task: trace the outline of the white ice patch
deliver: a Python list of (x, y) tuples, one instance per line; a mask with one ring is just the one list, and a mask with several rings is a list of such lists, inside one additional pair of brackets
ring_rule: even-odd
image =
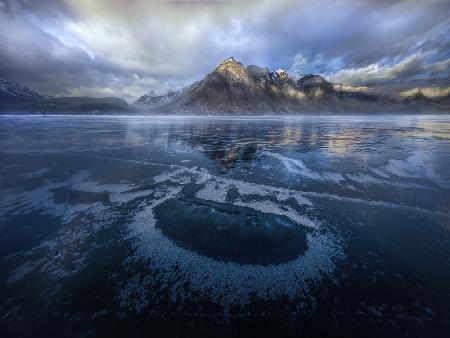
[[(326, 224), (306, 217), (306, 211), (315, 209), (311, 198), (322, 198), (394, 208), (407, 208), (418, 211), (422, 209), (381, 202), (364, 200), (329, 194), (292, 190), (215, 176), (202, 169), (171, 166), (152, 180), (159, 185), (155, 188), (140, 191), (138, 186), (126, 184), (101, 184), (91, 180), (87, 172), (82, 172), (63, 182), (46, 181), (45, 188), (41, 187), (33, 191), (20, 193), (5, 205), (11, 208), (15, 204), (25, 210), (34, 210), (38, 208), (56, 208), (53, 213), (63, 218), (62, 227), (55, 239), (43, 243), (21, 257), (25, 258), (36, 257), (9, 274), (8, 283), (17, 282), (38, 271), (55, 278), (67, 278), (83, 270), (92, 247), (82, 246), (100, 227), (110, 224), (118, 217), (114, 212), (118, 206), (132, 202), (132, 220), (127, 226), (129, 237), (135, 245), (136, 255), (131, 257), (129, 261), (146, 262), (150, 271), (159, 271), (156, 275), (132, 278), (122, 290), (119, 298), (123, 307), (131, 306), (136, 312), (146, 308), (148, 298), (146, 294), (153, 289), (162, 287), (175, 299), (188, 302), (195, 296), (209, 298), (227, 309), (233, 304), (247, 304), (255, 298), (272, 299), (285, 295), (291, 298), (308, 296), (309, 288), (324, 275), (331, 275), (335, 268), (335, 260), (344, 257), (338, 241), (327, 229)], [(306, 234), (308, 247), (304, 254), (291, 261), (282, 264), (265, 266), (218, 261), (195, 252), (178, 246), (157, 228), (154, 210), (160, 204), (181, 194), (185, 184), (194, 183), (202, 186), (195, 196), (203, 200), (251, 208), (265, 213), (283, 216), (308, 229)], [(66, 207), (54, 204), (51, 189), (68, 186), (81, 190), (95, 193), (108, 191), (111, 205), (99, 202), (73, 205)], [(91, 218), (85, 224), (81, 222), (76, 226), (64, 226), (79, 216)]]
[(221, 185), (220, 183), (212, 181), (210, 181), (199, 192), (197, 192), (196, 197), (201, 199), (213, 201), (218, 202), (225, 202), (227, 195), (228, 195), (229, 187)]
[(346, 177), (352, 181), (362, 184), (377, 184), (379, 185), (385, 183), (389, 184), (393, 184), (393, 182), (391, 182), (381, 179), (372, 176), (367, 174), (346, 174)]
[(343, 175), (339, 173), (331, 172), (323, 172), (321, 175), (322, 179), (328, 181), (334, 182), (334, 183), (338, 184), (342, 181), (345, 181), (345, 179)]
[[(162, 187), (160, 198), (142, 206), (129, 227), (131, 237), (136, 239), (137, 259), (145, 257), (149, 260), (149, 269), (160, 271), (157, 281), (134, 279), (124, 288), (121, 294), (121, 302), (123, 306), (136, 310), (141, 310), (146, 307), (145, 298), (141, 295), (152, 288), (152, 283), (157, 283), (169, 291), (172, 298), (178, 301), (189, 301), (193, 293), (199, 296), (208, 298), (228, 309), (233, 304), (248, 304), (254, 297), (262, 299), (274, 299), (284, 294), (290, 298), (306, 296), (309, 289), (309, 282), (317, 281), (324, 274), (330, 274), (334, 269), (334, 257), (342, 255), (339, 248), (332, 236), (318, 232), (307, 234), (308, 250), (296, 259), (282, 264), (265, 266), (218, 261), (189, 250), (179, 247), (166, 237), (155, 226), (157, 221), (154, 215), (153, 209), (165, 201), (177, 195), (182, 189)], [(206, 188), (203, 192), (203, 196), (212, 191), (208, 196), (216, 200), (223, 200), (223, 195), (216, 192), (216, 186), (212, 183), (208, 183)], [(256, 209), (264, 208), (266, 204), (258, 205), (256, 203), (251, 206)], [(187, 281), (190, 286), (188, 291), (183, 287)], [(274, 209), (274, 213), (282, 212)]]
[(415, 152), (404, 160), (394, 159), (389, 160), (387, 164), (379, 169), (385, 172), (389, 175), (397, 176), (397, 177), (409, 179), (424, 179), (429, 180), (443, 187), (450, 187), (450, 182), (447, 181), (435, 172), (433, 165), (435, 162), (432, 154), (424, 152)]
[(10, 284), (15, 283), (21, 280), (35, 269), (37, 265), (38, 265), (44, 260), (40, 260), (36, 262), (32, 261), (28, 261), (21, 265), (12, 272), (10, 274), (6, 282), (6, 283)]
[[(299, 205), (313, 205), (310, 201), (296, 193), (290, 193), (286, 190), (241, 181), (226, 179), (213, 179), (205, 184), (204, 188), (197, 192), (196, 197), (204, 200), (213, 201), (221, 203), (228, 203), (232, 205), (239, 206), (248, 207), (264, 213), (282, 216), (286, 216), (297, 224), (306, 226), (312, 228), (318, 228), (318, 224), (282, 203), (292, 197)], [(244, 201), (241, 197), (234, 200), (227, 200), (228, 193), (232, 188), (236, 189), (240, 196), (247, 196), (252, 195), (253, 199)], [(276, 203), (268, 198), (273, 195), (279, 202)]]
[(28, 179), (32, 178), (41, 177), (45, 175), (46, 173), (50, 171), (50, 169), (48, 168), (43, 168), (27, 173), (19, 174), (18, 177), (24, 179)]
[[(117, 213), (108, 206), (101, 202), (71, 204), (67, 203), (55, 203), (52, 190), (58, 188), (66, 188), (94, 193), (109, 192), (111, 201), (119, 204), (126, 203), (141, 196), (148, 195), (149, 191), (129, 192), (130, 186), (126, 184), (102, 184), (89, 180), (89, 173), (84, 170), (63, 181), (44, 180), (43, 184), (38, 188), (26, 191), (9, 190), (7, 194), (2, 194), (2, 202), (1, 215), (9, 214), (14, 216), (39, 211), (61, 218), (61, 225), (54, 239), (44, 241), (24, 253), (10, 257), (31, 259), (10, 273), (7, 283), (16, 283), (31, 273), (38, 271), (56, 279), (68, 277), (81, 271), (85, 267), (88, 254), (96, 246), (91, 246), (83, 249), (82, 244), (104, 226), (108, 224), (117, 217)], [(78, 216), (83, 218), (75, 223), (72, 223)]]
[(386, 179), (390, 179), (391, 177), (390, 175), (381, 169), (379, 168), (374, 168), (370, 170), (373, 172), (373, 173)]
[(72, 176), (69, 180), (69, 184), (72, 189), (86, 192), (97, 193), (102, 192), (121, 193), (127, 191), (133, 187), (125, 184), (110, 184), (98, 183), (90, 179), (90, 175), (88, 171), (83, 170)]
[(31, 190), (23, 190), (5, 189), (0, 196), (1, 209), (0, 210), (0, 217), (9, 214), (15, 216), (34, 212), (40, 210), (44, 211), (48, 214), (55, 216), (63, 215), (65, 211), (64, 205), (54, 203), (53, 198), (54, 196), (51, 190), (65, 186), (65, 183), (49, 181), (45, 179), (43, 185)]
[(444, 188), (450, 187), (450, 183), (441, 177), (434, 171), (433, 164), (434, 162), (430, 155), (422, 152), (416, 152), (404, 159), (389, 159), (386, 164), (369, 169), (375, 176), (365, 173), (347, 174), (344, 176), (353, 181), (365, 185), (388, 185), (397, 186), (403, 188), (414, 188), (429, 189), (433, 187), (415, 181), (418, 179), (428, 181)]
[(267, 151), (263, 151), (262, 154), (268, 156), (278, 159), (284, 166), (289, 173), (298, 175), (314, 180), (329, 181), (338, 184), (342, 181), (345, 181), (345, 178), (339, 173), (324, 171), (326, 172), (321, 173), (310, 170), (301, 160), (287, 157), (278, 153), (271, 152)]
[[(302, 215), (293, 209), (280, 202), (284, 202), (291, 198), (296, 201), (298, 205), (306, 205), (311, 206), (312, 204), (309, 200), (303, 197), (298, 193), (289, 193), (286, 190), (245, 182), (234, 180), (217, 179), (207, 182), (205, 187), (196, 193), (196, 197), (201, 199), (223, 203), (228, 203), (232, 205), (239, 206), (248, 207), (264, 213), (278, 215), (287, 217), (296, 223), (302, 225), (312, 228), (319, 228), (317, 223)], [(232, 188), (236, 189), (240, 196), (245, 196), (252, 195), (253, 198), (245, 201), (241, 198), (227, 201), (228, 192)], [(276, 203), (269, 199), (272, 195), (279, 201)]]
[(282, 162), (282, 163), (289, 173), (295, 174), (317, 180), (321, 178), (319, 174), (308, 169), (304, 163), (300, 160), (287, 157), (280, 154), (267, 151), (264, 151), (263, 154), (277, 159)]
[[(152, 192), (153, 197), (139, 204), (137, 212), (132, 223), (128, 225), (130, 238), (134, 239), (136, 246), (136, 260), (141, 261), (144, 257), (148, 262), (150, 271), (159, 271), (155, 279), (137, 275), (123, 289), (120, 296), (121, 305), (129, 310), (142, 311), (147, 305), (148, 299), (145, 294), (156, 287), (161, 288), (169, 292), (171, 298), (180, 302), (192, 300), (193, 295), (210, 299), (216, 303), (221, 304), (226, 311), (234, 304), (247, 304), (255, 298), (270, 300), (285, 295), (291, 298), (307, 296), (312, 282), (316, 282), (325, 274), (331, 274), (335, 267), (335, 259), (343, 258), (343, 254), (333, 235), (326, 231), (318, 231), (319, 224), (303, 215), (290, 206), (286, 205), (287, 199), (299, 207), (312, 207), (312, 202), (297, 191), (218, 177), (196, 168), (179, 168), (158, 175), (157, 180), (162, 183), (159, 188)], [(202, 188), (197, 192), (196, 197), (208, 201), (246, 207), (266, 213), (284, 216), (301, 226), (311, 229), (306, 234), (308, 248), (304, 254), (291, 261), (282, 264), (266, 266), (219, 261), (190, 250), (178, 246), (155, 227), (157, 221), (154, 214), (154, 208), (166, 201), (179, 195), (186, 181), (202, 184)], [(237, 193), (237, 197), (230, 196), (231, 188)], [(184, 288), (187, 282), (190, 289)]]
[(154, 183), (161, 183), (169, 181), (171, 181), (175, 183), (187, 183), (184, 176), (179, 174), (183, 173), (185, 169), (181, 168), (182, 169), (177, 169), (171, 172), (164, 172), (154, 177), (153, 178)]
[[(358, 183), (364, 185), (386, 185), (395, 186), (403, 188), (412, 188), (431, 189), (431, 187), (422, 184), (418, 184), (413, 182), (398, 182), (391, 179), (381, 179), (368, 174), (358, 173), (360, 174), (346, 174), (345, 176), (350, 180)], [(380, 173), (376, 174), (380, 176), (385, 177), (385, 175), (380, 175)], [(379, 171), (379, 169), (374, 169)]]
[(300, 214), (296, 211), (290, 207), (283, 207), (272, 202), (268, 201), (257, 201), (245, 202), (239, 199), (232, 204), (239, 206), (247, 207), (264, 213), (282, 216), (285, 216), (290, 219), (294, 222), (300, 225), (315, 229), (319, 228), (318, 224), (310, 219)]
[(366, 172), (362, 172), (343, 175), (340, 173), (325, 171), (320, 173), (311, 170), (300, 160), (287, 157), (278, 153), (266, 151), (262, 151), (261, 154), (278, 159), (289, 173), (297, 175), (314, 180), (327, 181), (339, 184), (347, 178), (355, 182), (362, 184), (383, 185), (387, 184), (404, 188), (430, 188), (425, 185), (412, 182), (396, 182), (392, 180), (392, 176), (402, 179), (421, 179), (428, 180), (441, 187), (445, 188), (450, 187), (450, 182), (444, 179), (434, 171), (432, 155), (421, 152), (416, 152), (404, 159), (390, 159), (387, 164), (370, 169), (370, 172), (377, 176), (373, 176)]

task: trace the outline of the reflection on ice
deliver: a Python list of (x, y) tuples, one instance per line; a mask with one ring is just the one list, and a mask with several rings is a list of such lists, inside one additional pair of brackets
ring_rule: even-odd
[[(360, 287), (370, 280), (383, 280), (383, 276), (400, 276), (398, 285), (407, 285), (406, 273), (424, 271), (429, 265), (421, 263), (431, 247), (436, 265), (448, 258), (445, 231), (449, 218), (450, 151), (441, 132), (449, 129), (448, 117), (430, 117), (426, 123), (420, 117), (312, 117), (271, 119), (99, 117), (28, 119), (10, 116), (0, 125), (2, 178), (0, 219), (4, 230), (0, 233), (1, 269), (6, 272), (2, 286), (7, 290), (0, 299), (8, 310), (2, 317), (12, 318), (34, 308), (50, 311), (50, 304), (60, 304), (61, 294), (75, 302), (81, 291), (72, 287), (80, 281), (94, 288), (100, 278), (106, 293), (103, 300), (126, 318), (131, 310), (141, 316), (230, 314), (244, 317), (247, 311), (261, 312), (257, 304), (274, 304), (281, 299), (295, 304), (289, 314), (320, 305), (317, 299), (325, 296), (321, 288), (325, 283), (335, 297), (342, 297), (339, 284)], [(410, 283), (408, 287), (418, 293), (425, 289), (434, 296), (426, 301), (440, 300), (441, 293), (429, 285), (444, 285), (441, 280), (431, 282), (420, 280), (423, 290)], [(411, 268), (398, 269), (397, 263), (406, 253), (412, 257)], [(396, 284), (386, 279), (379, 289)], [(396, 303), (409, 303), (410, 293)], [(388, 305), (391, 291), (381, 295)], [(97, 307), (90, 318), (104, 312)], [(446, 278), (445, 269), (441, 267), (439, 278)], [(352, 280), (353, 276), (364, 276), (364, 281)], [(21, 298), (24, 293), (33, 297)]]

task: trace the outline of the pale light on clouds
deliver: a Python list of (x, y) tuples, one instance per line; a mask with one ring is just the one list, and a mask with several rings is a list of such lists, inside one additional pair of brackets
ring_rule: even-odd
[(376, 82), (430, 76), (448, 76), (450, 53), (449, 23), (450, 5), (448, 1), (436, 0), (421, 2), (412, 0), (384, 1), (367, 0), (241, 1), (216, 1), (72, 0), (10, 1), (0, 0), (0, 77), (19, 82), (45, 94), (60, 96), (80, 94), (94, 96), (103, 95), (123, 97), (130, 102), (146, 92), (163, 88), (179, 88), (189, 84), (211, 71), (225, 58), (233, 56), (246, 64), (267, 66), (271, 69), (284, 68), (296, 77), (306, 73), (319, 73), (337, 82), (356, 83)]
[(450, 64), (450, 59), (429, 64), (425, 63), (426, 58), (426, 54), (418, 53), (393, 64), (383, 64), (377, 63), (358, 68), (349, 68), (340, 70), (331, 75), (330, 78), (333, 82), (347, 83), (351, 84), (360, 83), (381, 82), (385, 82), (397, 79), (411, 78), (418, 74), (424, 74), (429, 75), (427, 72), (434, 74), (441, 72), (448, 71)]

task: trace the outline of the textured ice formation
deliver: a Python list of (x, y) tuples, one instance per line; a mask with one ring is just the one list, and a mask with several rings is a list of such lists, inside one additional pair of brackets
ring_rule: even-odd
[[(406, 188), (430, 188), (429, 186), (422, 184), (411, 182), (412, 179), (420, 179), (427, 180), (441, 187), (446, 188), (450, 186), (450, 183), (436, 174), (432, 165), (433, 161), (430, 154), (422, 152), (415, 152), (404, 159), (389, 159), (385, 165), (370, 168), (370, 172), (360, 172), (343, 174), (329, 171), (317, 172), (308, 168), (303, 161), (285, 156), (281, 154), (263, 150), (260, 154), (272, 157), (280, 161), (288, 173), (312, 180), (328, 181), (333, 183), (340, 184), (348, 179), (355, 182), (365, 185), (371, 184), (374, 185), (391, 185)], [(392, 176), (398, 179), (403, 179), (403, 181), (398, 181), (392, 180)]]
[[(221, 304), (226, 308), (234, 304), (247, 304), (252, 298), (273, 299), (285, 295), (291, 298), (305, 296), (309, 288), (309, 282), (320, 279), (322, 274), (329, 274), (333, 272), (336, 257), (342, 254), (333, 236), (319, 232), (307, 235), (308, 248), (305, 254), (292, 261), (283, 264), (266, 266), (256, 265), (243, 265), (231, 262), (218, 261), (189, 250), (178, 247), (155, 227), (157, 221), (154, 217), (153, 207), (174, 196), (179, 190), (167, 190), (163, 197), (154, 201), (137, 214), (133, 222), (129, 224), (130, 234), (137, 239), (137, 247), (138, 257), (147, 257), (151, 262), (151, 269), (156, 269), (163, 272), (159, 275), (159, 283), (169, 286), (174, 299), (189, 299), (190, 295), (182, 286), (187, 281), (191, 289), (203, 297), (212, 298), (214, 302)], [(145, 283), (140, 287), (145, 288), (150, 286)], [(126, 303), (133, 303), (132, 299), (128, 299)], [(124, 293), (129, 293), (129, 289), (125, 288)], [(135, 283), (129, 287), (137, 288)]]
[[(166, 285), (174, 299), (189, 301), (192, 292), (201, 297), (209, 298), (228, 309), (233, 304), (246, 304), (255, 298), (272, 299), (285, 295), (291, 298), (306, 296), (312, 282), (319, 280), (323, 274), (331, 274), (335, 268), (335, 259), (342, 258), (343, 254), (335, 237), (318, 223), (301, 214), (292, 207), (285, 205), (285, 201), (291, 198), (298, 208), (312, 207), (312, 203), (298, 192), (262, 185), (217, 177), (195, 168), (171, 169), (155, 178), (160, 186), (147, 201), (142, 203), (132, 223), (128, 225), (130, 237), (135, 239), (137, 253), (136, 260), (145, 257), (149, 260), (149, 269), (161, 271), (158, 277), (158, 284)], [(285, 263), (267, 266), (219, 261), (191, 250), (180, 247), (164, 235), (156, 226), (157, 222), (154, 212), (155, 207), (172, 198), (181, 197), (183, 186), (189, 181), (203, 186), (195, 195), (199, 199), (233, 205), (246, 207), (266, 213), (275, 215), (286, 216), (297, 224), (311, 230), (307, 234), (307, 251), (295, 259)], [(136, 310), (144, 308), (142, 295), (155, 281), (136, 278), (124, 289), (122, 295), (122, 303), (128, 305)], [(190, 287), (188, 293), (182, 286), (187, 282)], [(232, 188), (238, 196), (228, 196)]]
[[(242, 181), (214, 175), (201, 168), (172, 165), (160, 170), (152, 179), (152, 186), (131, 185), (126, 183), (104, 184), (96, 182), (86, 171), (82, 171), (63, 181), (45, 180), (41, 187), (28, 191), (11, 191), (2, 202), (2, 212), (11, 214), (42, 210), (62, 219), (62, 227), (54, 240), (44, 242), (23, 255), (26, 260), (8, 275), (7, 283), (18, 283), (33, 273), (44, 273), (55, 279), (67, 278), (84, 270), (92, 247), (83, 248), (81, 244), (85, 242), (101, 227), (108, 226), (117, 220), (116, 209), (127, 204), (129, 214), (124, 223), (135, 252), (124, 264), (132, 266), (144, 264), (152, 274), (142, 276), (142, 271), (127, 281), (121, 290), (119, 298), (122, 308), (141, 312), (148, 305), (149, 293), (154, 288), (164, 286), (165, 292), (179, 303), (192, 301), (195, 297), (210, 299), (224, 308), (226, 313), (234, 304), (245, 305), (256, 299), (273, 300), (285, 296), (291, 299), (311, 298), (310, 290), (324, 276), (332, 277), (336, 267), (336, 262), (344, 257), (340, 241), (324, 221), (316, 218), (320, 213), (314, 212), (316, 199), (327, 199), (392, 208), (400, 208), (423, 212), (428, 210), (380, 201), (373, 201), (325, 193), (301, 191)], [(184, 247), (180, 247), (157, 227), (158, 222), (154, 209), (170, 199), (186, 198), (184, 189), (194, 185), (197, 189), (191, 197), (202, 201), (220, 203), (226, 210), (227, 206), (248, 208), (270, 215), (286, 217), (298, 226), (306, 229), (306, 249), (304, 253), (289, 261), (277, 264), (261, 265), (221, 261)], [(55, 203), (52, 190), (64, 187), (92, 193), (108, 192), (108, 202), (83, 203), (71, 205)], [(64, 227), (78, 217), (85, 217), (93, 221), (82, 225)], [(289, 162), (291, 166), (302, 167), (299, 163)], [(317, 174), (321, 180), (324, 174)]]
[(262, 154), (268, 156), (272, 157), (280, 161), (289, 173), (305, 177), (309, 179), (316, 180), (329, 181), (338, 184), (345, 179), (342, 174), (333, 172), (329, 172), (325, 171), (321, 173), (310, 170), (301, 160), (287, 157), (278, 153), (271, 152), (267, 151), (263, 151)]

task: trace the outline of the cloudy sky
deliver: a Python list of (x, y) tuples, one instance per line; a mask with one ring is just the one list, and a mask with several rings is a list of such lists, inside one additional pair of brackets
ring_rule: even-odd
[(152, 0), (0, 0), (0, 77), (23, 84), (41, 93), (58, 96), (119, 96), (131, 101), (148, 91), (182, 87), (198, 79), (215, 68), (224, 59), (232, 55), (245, 64), (254, 64), (274, 69), (282, 67), (292, 74), (319, 73), (334, 81), (355, 84), (392, 81), (422, 77), (448, 76), (450, 65), (450, 0), (272, 0), (268, 1), (236, 0)]

